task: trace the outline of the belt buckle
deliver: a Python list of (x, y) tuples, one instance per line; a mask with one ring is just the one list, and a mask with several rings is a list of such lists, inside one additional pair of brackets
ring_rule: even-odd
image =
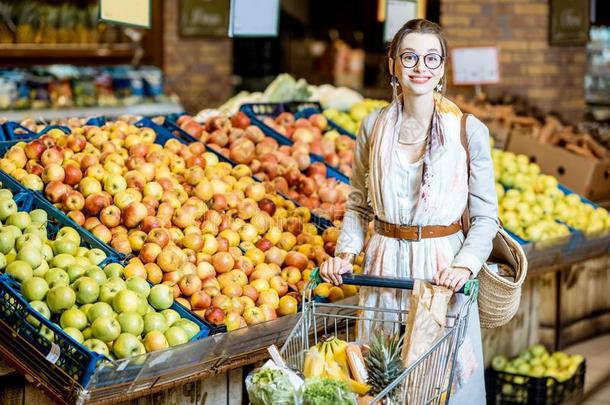
[(422, 237), (422, 225), (417, 225), (417, 239), (414, 241), (421, 241)]

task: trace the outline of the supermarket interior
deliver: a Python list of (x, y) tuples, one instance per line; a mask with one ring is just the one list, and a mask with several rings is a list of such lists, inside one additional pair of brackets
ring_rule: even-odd
[(0, 0), (0, 405), (61, 404), (438, 404), (610, 404), (610, 0)]

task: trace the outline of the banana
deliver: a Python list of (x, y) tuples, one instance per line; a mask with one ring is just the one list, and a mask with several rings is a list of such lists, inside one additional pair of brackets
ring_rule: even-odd
[(325, 368), (328, 378), (338, 381), (347, 381), (348, 379), (347, 375), (345, 375), (345, 374), (337, 362), (333, 360), (331, 360), (326, 362), (326, 368)]
[(316, 348), (312, 347), (307, 353), (305, 358), (304, 365), (304, 374), (306, 378), (322, 377), (325, 371), (325, 363), (323, 358)]
[(348, 385), (351, 391), (359, 395), (360, 396), (366, 395), (369, 391), (370, 390), (370, 386), (366, 384), (364, 384), (350, 378), (348, 382)]

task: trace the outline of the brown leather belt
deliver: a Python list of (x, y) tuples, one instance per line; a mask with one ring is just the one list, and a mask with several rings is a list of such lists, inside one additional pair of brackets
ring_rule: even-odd
[(375, 232), (383, 236), (413, 241), (418, 241), (422, 239), (441, 237), (448, 236), (457, 233), (462, 229), (461, 224), (457, 222), (447, 226), (438, 225), (426, 226), (412, 226), (391, 224), (375, 218)]

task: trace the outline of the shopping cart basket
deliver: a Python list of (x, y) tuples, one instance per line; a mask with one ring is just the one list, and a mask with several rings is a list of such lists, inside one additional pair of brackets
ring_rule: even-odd
[[(456, 313), (447, 316), (444, 333), (421, 357), (411, 364), (387, 387), (368, 403), (376, 404), (396, 389), (402, 390), (403, 403), (415, 405), (428, 404), (448, 404), (450, 397), (457, 352), (464, 339), (471, 305), (477, 300), (478, 282), (474, 280), (468, 282), (459, 293), (465, 294), (466, 298)], [(370, 327), (375, 328), (383, 324), (384, 330), (392, 329), (392, 333), (403, 333), (408, 311), (366, 307), (341, 303), (327, 303), (306, 299), (321, 281), (317, 269), (314, 270), (305, 290), (301, 316), (281, 350), (281, 354), (290, 368), (303, 371), (305, 354), (311, 346), (315, 346), (323, 336), (330, 334), (347, 341), (357, 341), (356, 330), (356, 322), (371, 322)], [(413, 280), (408, 279), (351, 275), (343, 275), (344, 284), (383, 288), (412, 289), (414, 284)]]

